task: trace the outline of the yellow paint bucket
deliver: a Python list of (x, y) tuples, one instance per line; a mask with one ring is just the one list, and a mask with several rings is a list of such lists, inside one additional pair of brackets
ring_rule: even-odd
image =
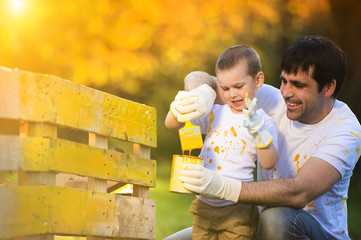
[(179, 180), (180, 172), (180, 171), (184, 169), (184, 165), (187, 164), (197, 164), (203, 166), (203, 159), (198, 157), (183, 155), (173, 155), (172, 169), (171, 174), (169, 189), (170, 192), (192, 194), (192, 192), (183, 187), (183, 183)]

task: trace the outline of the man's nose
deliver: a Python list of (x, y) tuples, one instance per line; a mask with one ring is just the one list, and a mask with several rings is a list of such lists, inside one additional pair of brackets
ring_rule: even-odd
[(284, 85), (286, 84), (282, 84), (280, 91), (281, 89), (281, 93), (284, 99), (290, 98), (293, 97), (294, 94), (292, 88), (288, 85), (290, 84)]

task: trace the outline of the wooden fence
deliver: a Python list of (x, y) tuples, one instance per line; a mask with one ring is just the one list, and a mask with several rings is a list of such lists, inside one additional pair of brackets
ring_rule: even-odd
[[(82, 236), (88, 239), (103, 239), (107, 238), (126, 239), (155, 239), (155, 201), (149, 198), (149, 187), (155, 187), (156, 179), (156, 161), (150, 159), (150, 147), (156, 147), (156, 112), (154, 108), (127, 100), (53, 76), (28, 72), (0, 67), (0, 238), (11, 239), (19, 238), (51, 240), (60, 236)], [(131, 183), (134, 191), (126, 195), (114, 194), (114, 190)]]

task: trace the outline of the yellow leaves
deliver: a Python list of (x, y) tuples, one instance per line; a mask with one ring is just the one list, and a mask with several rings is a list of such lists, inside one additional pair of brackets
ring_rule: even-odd
[[(107, 84), (115, 85), (123, 92), (135, 94), (151, 81), (161, 81), (154, 78), (162, 75), (163, 81), (178, 73), (190, 69), (212, 69), (217, 58), (224, 49), (235, 44), (254, 45), (256, 41), (266, 39), (273, 44), (282, 36), (284, 12), (278, 10), (284, 6), (284, 1), (279, 0), (269, 1), (264, 0), (254, 1), (229, 0), (226, 5), (220, 0), (199, 1), (164, 0), (114, 1), (107, 0), (49, 1), (42, 0), (24, 1), (24, 13), (16, 17), (4, 6), (14, 0), (0, 1), (0, 21), (3, 25), (0, 31), (1, 51), (2, 60), (0, 64), (32, 71), (52, 74), (84, 84), (100, 86)], [(328, 0), (312, 1), (288, 0), (288, 12), (303, 19), (312, 16), (312, 12), (329, 11)], [(267, 48), (267, 56), (272, 55)]]

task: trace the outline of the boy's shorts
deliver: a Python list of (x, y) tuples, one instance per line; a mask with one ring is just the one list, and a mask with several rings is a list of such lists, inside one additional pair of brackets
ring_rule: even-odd
[(192, 236), (193, 240), (204, 239), (210, 240), (211, 239), (235, 239), (239, 240), (248, 239), (254, 239), (257, 231), (259, 216), (258, 208), (255, 206), (239, 203), (221, 207), (213, 207), (204, 203), (197, 198), (192, 203), (190, 207), (190, 212), (193, 213), (193, 227)]

